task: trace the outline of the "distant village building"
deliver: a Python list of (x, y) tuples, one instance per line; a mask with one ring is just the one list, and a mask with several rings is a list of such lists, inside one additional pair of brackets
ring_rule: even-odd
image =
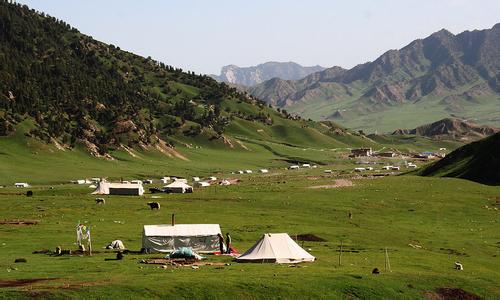
[(360, 148), (356, 149), (352, 149), (351, 152), (351, 156), (355, 157), (366, 156), (371, 156), (373, 154), (372, 149), (373, 148)]
[(376, 153), (375, 155), (381, 157), (388, 157), (393, 158), (391, 157), (395, 157), (398, 155), (394, 152), (378, 152), (380, 153)]

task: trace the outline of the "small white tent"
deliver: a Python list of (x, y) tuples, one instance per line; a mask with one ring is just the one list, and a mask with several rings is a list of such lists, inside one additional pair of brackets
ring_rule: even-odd
[(192, 193), (193, 191), (193, 187), (189, 186), (188, 184), (177, 180), (168, 185), (164, 186), (166, 192), (179, 193)]
[(201, 181), (196, 181), (198, 182), (194, 182), (194, 186), (197, 187), (209, 187), (210, 185), (210, 183), (209, 182)]
[(160, 252), (171, 252), (181, 247), (191, 247), (194, 251), (202, 253), (210, 253), (219, 251), (219, 241), (218, 236), (221, 232), (219, 224), (177, 224), (175, 225), (144, 225), (142, 243), (142, 247), (147, 253)]
[(290, 237), (287, 233), (267, 233), (251, 248), (236, 259), (239, 261), (245, 262), (265, 262), (288, 263), (311, 262), (315, 260), (315, 257), (311, 255), (303, 249), (294, 241)]
[(179, 182), (186, 183), (187, 185), (188, 181), (188, 180), (184, 178), (179, 178), (173, 177), (173, 181), (175, 182)]
[(106, 181), (102, 181), (98, 183), (96, 190), (91, 194), (108, 195), (134, 195), (139, 196), (144, 194), (144, 190), (142, 184), (118, 183), (110, 183)]

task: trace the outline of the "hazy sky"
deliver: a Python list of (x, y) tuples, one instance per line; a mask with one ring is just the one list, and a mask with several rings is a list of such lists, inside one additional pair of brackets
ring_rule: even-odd
[(327, 67), (338, 65), (347, 68), (376, 58), (387, 50), (400, 48), (417, 38), (422, 38), (445, 27), (454, 34), (466, 30), (491, 28), (495, 23), (500, 22), (500, 0), (346, 0), (342, 1), (326, 0), (171, 0), (130, 1), (126, 0), (20, 0), (19, 2), (68, 22), (82, 32), (104, 42), (114, 44), (126, 50), (145, 56), (149, 56), (174, 66), (203, 73), (219, 73), (221, 67), (228, 64), (248, 66), (270, 61), (294, 61), (304, 65), (321, 65)]

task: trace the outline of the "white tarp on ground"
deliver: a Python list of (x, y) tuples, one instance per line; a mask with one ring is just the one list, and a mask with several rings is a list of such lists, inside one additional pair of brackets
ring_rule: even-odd
[(303, 249), (294, 241), (290, 237), (287, 233), (267, 233), (251, 248), (243, 254), (237, 258), (238, 261), (261, 262), (291, 263), (310, 262), (314, 261), (315, 257), (311, 255)]
[(142, 247), (147, 253), (162, 252), (171, 252), (181, 247), (191, 247), (195, 252), (206, 253), (215, 252), (219, 251), (219, 241), (218, 236), (221, 232), (219, 224), (177, 224), (175, 225), (144, 225), (142, 243)]
[(110, 183), (106, 181), (102, 181), (98, 183), (96, 190), (91, 194), (110, 195), (144, 195), (144, 190), (142, 184), (118, 183)]

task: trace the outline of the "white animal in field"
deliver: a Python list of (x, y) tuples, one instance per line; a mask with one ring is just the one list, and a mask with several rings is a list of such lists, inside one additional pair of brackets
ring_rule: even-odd
[(455, 269), (458, 270), (463, 270), (463, 265), (461, 263), (457, 262), (455, 262), (454, 266), (455, 264)]

